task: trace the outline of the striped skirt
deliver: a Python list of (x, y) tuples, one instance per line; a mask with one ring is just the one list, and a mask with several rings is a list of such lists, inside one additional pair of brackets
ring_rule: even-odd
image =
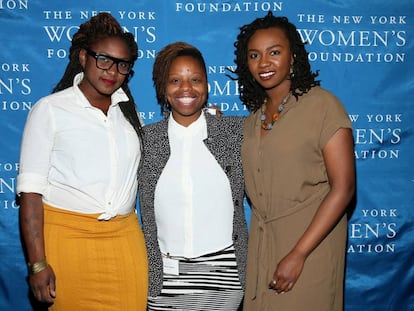
[(156, 297), (149, 297), (148, 302), (148, 310), (153, 311), (170, 310), (191, 311), (204, 310), (202, 311), (214, 310), (237, 311), (243, 298), (243, 291), (239, 279), (234, 247), (232, 246), (218, 252), (212, 253), (192, 259), (187, 259), (179, 257), (172, 257), (179, 260), (179, 275), (164, 274), (162, 293)]
[(46, 255), (48, 261), (55, 273), (56, 279), (56, 300), (49, 310), (60, 311), (112, 311), (116, 310), (129, 311), (142, 311), (146, 310), (148, 279), (148, 269), (145, 243), (135, 212), (125, 216), (117, 216), (108, 221), (97, 221), (98, 215), (81, 214), (44, 205), (44, 228)]

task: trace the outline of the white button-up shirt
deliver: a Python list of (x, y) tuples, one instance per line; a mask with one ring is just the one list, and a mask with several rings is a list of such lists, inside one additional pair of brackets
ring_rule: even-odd
[(75, 77), (73, 87), (40, 99), (33, 107), (28, 116), (23, 135), (21, 150), (19, 174), (17, 180), (17, 193), (30, 192), (42, 194), (44, 202), (54, 207), (86, 214), (101, 213), (99, 219), (109, 219), (119, 214), (124, 215), (130, 213), (135, 207), (137, 184), (137, 172), (140, 156), (139, 138), (133, 128), (123, 115), (118, 103), (128, 99), (122, 89), (118, 89), (112, 96), (112, 103), (106, 115), (100, 110), (91, 105), (78, 87), (83, 75), (79, 74)]
[(234, 209), (230, 184), (226, 175), (214, 157), (207, 148), (203, 141), (207, 136), (207, 126), (203, 113), (199, 119), (187, 127), (183, 127), (174, 120), (171, 113), (168, 131), (171, 154), (156, 186), (154, 204), (160, 249), (165, 254), (192, 258), (225, 248), (232, 244), (233, 216)]

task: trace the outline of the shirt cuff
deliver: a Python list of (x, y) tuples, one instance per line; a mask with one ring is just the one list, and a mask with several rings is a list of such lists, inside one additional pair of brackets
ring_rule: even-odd
[(16, 191), (19, 196), (21, 192), (28, 193), (38, 193), (43, 195), (46, 189), (47, 185), (47, 178), (41, 175), (32, 173), (22, 173), (17, 176), (17, 182)]

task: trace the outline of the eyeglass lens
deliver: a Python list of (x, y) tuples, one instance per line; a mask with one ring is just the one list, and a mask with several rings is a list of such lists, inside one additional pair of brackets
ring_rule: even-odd
[(96, 64), (97, 68), (104, 70), (108, 70), (112, 67), (114, 63), (116, 63), (118, 72), (121, 74), (125, 75), (129, 74), (132, 68), (132, 63), (127, 61), (122, 60), (117, 58), (106, 55), (99, 54), (89, 49), (86, 49), (86, 50), (88, 54), (96, 59)]
[(116, 60), (112, 59), (107, 56), (103, 55), (97, 55), (96, 57), (96, 61), (97, 67), (101, 69), (106, 70), (110, 69), (114, 63), (116, 63), (118, 72), (125, 75), (129, 73), (131, 69), (131, 64), (128, 62), (120, 60)]

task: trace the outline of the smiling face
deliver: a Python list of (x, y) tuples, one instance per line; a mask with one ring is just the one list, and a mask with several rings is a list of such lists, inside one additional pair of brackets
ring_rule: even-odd
[(197, 120), (201, 113), (202, 109), (206, 103), (208, 91), (206, 74), (201, 64), (194, 58), (190, 56), (178, 56), (172, 63), (170, 67), (166, 89), (166, 98), (171, 107), (171, 109), (174, 119), (180, 124), (184, 126), (188, 126), (196, 120)]
[(289, 78), (290, 74), (290, 68), (293, 61), (293, 57), (291, 53), (289, 41), (284, 32), (278, 28), (273, 27), (271, 28), (257, 30), (252, 36), (248, 42), (247, 51), (248, 68), (254, 79), (267, 91), (275, 89), (290, 87), (290, 82)]
[[(79, 56), (80, 62), (84, 70), (84, 77), (80, 85), (80, 88), (89, 99), (103, 97), (110, 97), (124, 82), (127, 76), (119, 73), (117, 68), (117, 64), (115, 63), (108, 69), (99, 69), (96, 65), (96, 58), (88, 54), (86, 50), (81, 50)], [(131, 57), (130, 51), (125, 41), (117, 37), (109, 37), (98, 41), (91, 46), (89, 49), (96, 53), (127, 61), (130, 61)]]

